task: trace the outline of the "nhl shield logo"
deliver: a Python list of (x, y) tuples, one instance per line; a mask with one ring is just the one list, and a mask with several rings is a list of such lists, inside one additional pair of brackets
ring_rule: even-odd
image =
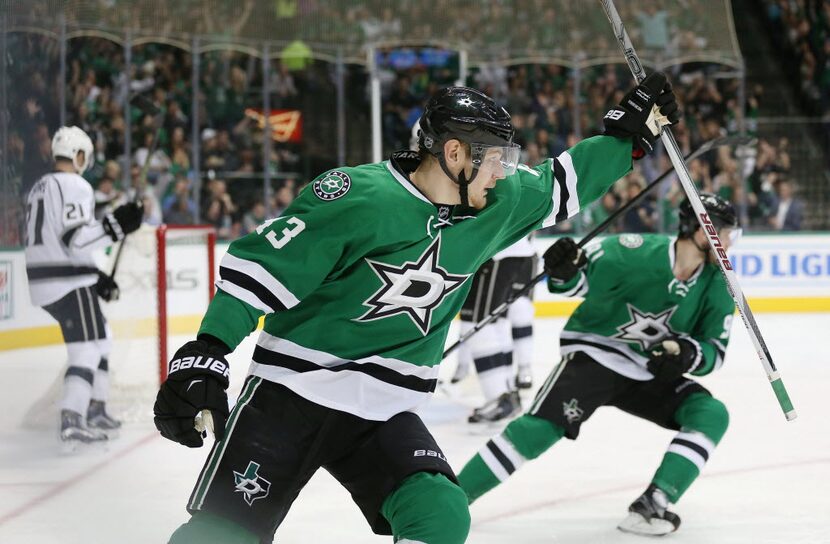
[(349, 190), (351, 186), (351, 182), (350, 178), (346, 173), (339, 171), (332, 171), (316, 181), (313, 185), (313, 190), (317, 197), (325, 201), (329, 201), (337, 199), (345, 195)]

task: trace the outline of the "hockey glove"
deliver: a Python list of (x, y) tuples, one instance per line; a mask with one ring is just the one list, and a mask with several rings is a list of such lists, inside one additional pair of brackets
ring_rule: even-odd
[(142, 204), (135, 202), (130, 202), (115, 209), (113, 213), (105, 215), (102, 220), (102, 224), (105, 231), (112, 239), (115, 242), (122, 240), (128, 234), (138, 229), (141, 224), (144, 210)]
[(169, 365), (168, 377), (159, 390), (154, 407), (154, 424), (163, 437), (190, 447), (201, 447), (206, 434), (196, 429), (196, 416), (203, 410), (208, 410), (212, 417), (214, 434), (217, 441), (224, 437), (225, 423), (229, 414), (226, 390), (229, 384), (229, 366), (224, 357), (228, 350), (217, 342), (210, 342), (200, 339), (186, 343), (175, 354)]
[(585, 265), (587, 261), (584, 251), (578, 247), (572, 238), (565, 237), (558, 240), (546, 250), (543, 256), (545, 273), (556, 283), (566, 283), (578, 274), (581, 267)]
[(120, 295), (120, 290), (118, 285), (113, 278), (104, 272), (99, 270), (98, 273), (98, 280), (96, 286), (96, 291), (99, 297), (105, 301), (108, 302), (119, 299)]
[(661, 341), (656, 347), (651, 349), (651, 355), (647, 364), (648, 371), (654, 375), (657, 380), (665, 382), (672, 382), (696, 367), (701, 355), (694, 343), (687, 339), (676, 337)]
[(619, 106), (608, 111), (603, 120), (605, 127), (604, 134), (621, 138), (631, 137), (633, 141), (632, 157), (637, 160), (652, 152), (657, 138), (660, 134), (663, 126), (676, 124), (681, 116), (671, 84), (667, 82), (665, 74), (661, 72), (653, 72), (636, 87), (624, 96)]

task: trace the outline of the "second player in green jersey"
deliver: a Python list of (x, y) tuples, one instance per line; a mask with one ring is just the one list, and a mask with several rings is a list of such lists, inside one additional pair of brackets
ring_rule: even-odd
[[(462, 469), (458, 479), (472, 502), (510, 476), (524, 462), (538, 457), (561, 438), (577, 439), (581, 425), (601, 406), (612, 406), (677, 432), (647, 490), (629, 507), (630, 515), (618, 526), (623, 531), (657, 536), (677, 530), (681, 519), (670, 510), (697, 477), (727, 429), (728, 415), (725, 406), (694, 380), (684, 375), (703, 376), (722, 366), (735, 307), (688, 200), (680, 208), (680, 231), (677, 238), (654, 234), (625, 234), (609, 237), (582, 250), (569, 238), (560, 239), (544, 254), (549, 290), (565, 296), (585, 296), (566, 324), (560, 338), (561, 361), (545, 381), (528, 411), (485, 445)], [(738, 225), (734, 207), (713, 194), (702, 194), (702, 199), (726, 249)]]

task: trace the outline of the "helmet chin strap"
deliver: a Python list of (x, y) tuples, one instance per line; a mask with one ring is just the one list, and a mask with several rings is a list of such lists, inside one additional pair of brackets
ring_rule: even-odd
[(696, 241), (694, 233), (691, 237), (691, 241), (700, 252), (703, 253), (705, 258), (708, 259), (709, 253), (710, 248), (708, 247), (708, 243), (702, 246)]
[(466, 207), (470, 207), (468, 196), (468, 186), (476, 178), (478, 171), (478, 169), (474, 164), (471, 177), (467, 180), (463, 167), (457, 176), (453, 175), (446, 164), (443, 154), (441, 154), (438, 158), (440, 166), (444, 172), (452, 181), (458, 185), (460, 198), (460, 205)]

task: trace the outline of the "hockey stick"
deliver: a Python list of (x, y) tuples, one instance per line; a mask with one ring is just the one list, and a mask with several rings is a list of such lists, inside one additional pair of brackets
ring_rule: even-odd
[[(493, 322), (506, 311), (509, 306), (519, 298), (528, 294), (541, 279), (545, 276), (545, 272), (541, 272), (518, 291), (512, 294), (507, 301), (500, 305), (481, 321), (459, 338), (460, 339), (444, 351), (442, 358), (445, 358), (461, 344), (487, 325)], [(628, 201), (610, 215), (601, 223), (588, 233), (576, 245), (581, 248), (602, 232), (621, 215), (642, 199), (650, 191), (667, 177), (674, 172), (674, 168), (669, 168), (644, 188), (633, 198)], [(733, 146), (750, 144), (752, 138), (740, 136), (727, 136), (706, 142), (693, 152), (687, 155), (684, 160), (691, 161), (716, 148), (724, 146)]]
[[(764, 368), (778, 402), (788, 421), (795, 419), (796, 413), (779, 373), (773, 361), (739, 284), (735, 273), (719, 238), (717, 231), (708, 216), (687, 167), (683, 161), (676, 141), (669, 127), (665, 127), (662, 132), (661, 139), (668, 153), (670, 159), (693, 209), (697, 215), (701, 228), (706, 234), (710, 245), (717, 258), (718, 265), (725, 279), (730, 294), (737, 307)], [(645, 72), (614, 4), (613, 0), (600, 0), (631, 71), (638, 84), (645, 78)]]
[[(152, 156), (156, 149), (162, 128), (163, 120), (161, 110), (144, 95), (138, 94), (133, 99), (137, 107), (147, 114), (153, 116), (154, 135), (148, 148), (148, 153), (139, 175), (134, 201), (140, 201), (146, 185), (146, 179)], [(110, 275), (110, 280), (114, 280), (126, 240), (126, 234), (118, 246)]]

